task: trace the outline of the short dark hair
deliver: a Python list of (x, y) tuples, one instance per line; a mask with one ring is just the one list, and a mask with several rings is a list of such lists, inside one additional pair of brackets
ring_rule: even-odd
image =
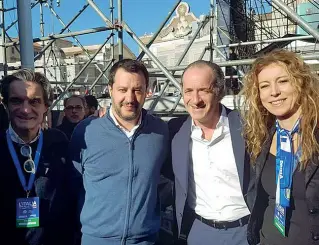
[(186, 71), (191, 68), (196, 67), (202, 67), (206, 66), (210, 68), (215, 76), (216, 76), (216, 78), (214, 82), (213, 87), (217, 89), (215, 93), (221, 101), (225, 94), (225, 78), (224, 73), (220, 66), (215, 63), (208, 61), (202, 60), (198, 60), (194, 62), (190, 64), (189, 64), (183, 72), (182, 77), (182, 86), (183, 84), (183, 78)]
[(3, 102), (6, 106), (8, 105), (9, 93), (10, 84), (13, 82), (18, 80), (23, 81), (29, 81), (34, 82), (38, 84), (42, 87), (45, 105), (49, 107), (52, 104), (53, 100), (53, 91), (51, 87), (51, 85), (48, 79), (41, 73), (32, 71), (33, 70), (27, 69), (21, 69), (11, 75), (5, 76), (1, 81), (1, 93), (3, 98)]
[(83, 96), (77, 95), (72, 95), (64, 99), (63, 104), (65, 108), (66, 106), (66, 105), (69, 100), (73, 98), (79, 98), (81, 101), (84, 108), (86, 108), (86, 101)]
[(112, 87), (114, 83), (115, 73), (116, 75), (117, 70), (121, 68), (128, 72), (133, 73), (135, 73), (142, 72), (145, 78), (146, 82), (146, 87), (148, 87), (149, 83), (149, 74), (145, 66), (142, 62), (136, 60), (130, 59), (122, 59), (124, 60), (120, 60), (113, 65), (110, 70), (108, 78), (109, 80), (108, 86), (109, 85)]
[(98, 101), (95, 96), (91, 95), (87, 95), (83, 98), (85, 98), (87, 106), (88, 107), (90, 108), (95, 107), (95, 109), (98, 109)]

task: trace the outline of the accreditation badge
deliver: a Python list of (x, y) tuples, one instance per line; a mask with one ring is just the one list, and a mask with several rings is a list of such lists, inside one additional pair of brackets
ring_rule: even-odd
[(285, 232), (286, 212), (286, 209), (279, 204), (276, 204), (275, 208), (274, 223), (275, 226), (281, 234), (285, 237), (286, 233)]
[(20, 198), (16, 199), (16, 227), (19, 228), (26, 228), (39, 227), (39, 197), (32, 197), (28, 198)]

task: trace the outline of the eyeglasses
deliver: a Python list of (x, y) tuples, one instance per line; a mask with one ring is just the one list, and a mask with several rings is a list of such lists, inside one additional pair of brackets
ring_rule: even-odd
[(23, 167), (25, 172), (30, 173), (31, 173), (35, 174), (35, 164), (32, 158), (32, 148), (28, 145), (24, 145), (20, 148), (20, 152), (22, 156), (27, 157), (29, 158), (24, 162)]
[(78, 105), (76, 106), (68, 106), (64, 108), (69, 111), (75, 110), (76, 111), (80, 111), (84, 108), (82, 106)]

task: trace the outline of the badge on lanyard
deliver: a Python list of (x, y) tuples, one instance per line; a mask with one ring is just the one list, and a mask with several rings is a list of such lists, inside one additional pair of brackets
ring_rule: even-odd
[(32, 197), (28, 198), (18, 198), (16, 201), (16, 227), (19, 228), (26, 228), (39, 227), (39, 197)]
[(285, 226), (286, 228), (285, 222), (286, 224), (286, 209), (279, 204), (276, 204), (275, 209), (274, 224), (275, 226), (282, 235), (284, 236), (286, 235)]
[(39, 201), (39, 197), (29, 197), (30, 192), (32, 189), (35, 178), (35, 176), (41, 153), (43, 142), (43, 138), (42, 131), (40, 131), (39, 141), (35, 155), (34, 162), (32, 156), (32, 148), (28, 145), (21, 146), (20, 153), (24, 156), (29, 158), (24, 162), (23, 167), (25, 172), (30, 173), (29, 181), (27, 185), (26, 179), (22, 170), (17, 154), (15, 150), (10, 136), (8, 130), (6, 136), (9, 150), (15, 166), (17, 171), (18, 176), (21, 184), (23, 188), (26, 192), (26, 198), (20, 198), (16, 199), (16, 228), (22, 228), (39, 227), (39, 207), (40, 203)]

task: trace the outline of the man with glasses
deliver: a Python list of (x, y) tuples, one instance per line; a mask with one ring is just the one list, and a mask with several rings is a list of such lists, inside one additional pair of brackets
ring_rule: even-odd
[(85, 117), (85, 111), (86, 103), (85, 98), (82, 97), (78, 95), (73, 95), (68, 98), (64, 100), (64, 116), (61, 125), (57, 126), (57, 129), (62, 130), (60, 131), (64, 132), (68, 139), (70, 139), (74, 129), (78, 123), (84, 119)]
[(71, 203), (69, 199), (70, 193), (68, 185), (68, 166), (66, 160), (68, 141), (63, 133), (54, 129), (41, 130), (41, 126), (48, 109), (52, 101), (52, 92), (49, 81), (42, 74), (24, 69), (2, 79), (1, 91), (3, 98), (3, 102), (7, 109), (10, 123), (8, 130), (0, 135), (0, 147), (1, 151), (0, 164), (0, 193), (1, 197), (0, 208), (2, 212), (0, 226), (0, 244), (40, 245), (72, 244), (73, 234), (70, 228), (74, 225), (70, 224), (72, 211), (70, 207)]

